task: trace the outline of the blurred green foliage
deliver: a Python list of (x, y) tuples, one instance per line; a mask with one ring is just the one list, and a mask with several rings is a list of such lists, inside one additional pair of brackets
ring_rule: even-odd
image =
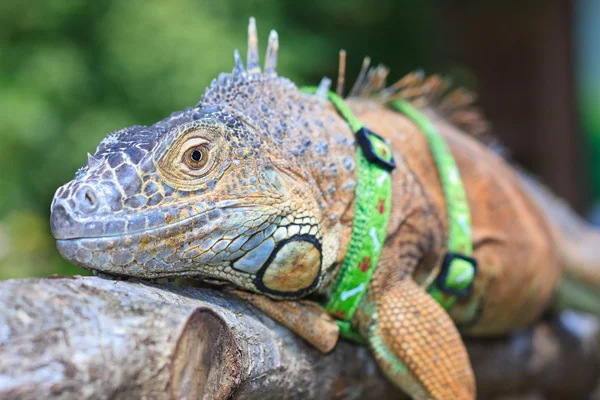
[(438, 33), (439, 17), (430, 2), (381, 0), (375, 3), (367, 0), (299, 1), (233, 1), (139, 0), (135, 1), (31, 0), (0, 2), (0, 279), (80, 273), (84, 271), (63, 261), (57, 253), (49, 228), (49, 208), (55, 189), (72, 178), (76, 170), (85, 163), (87, 151), (93, 153), (98, 142), (109, 132), (132, 124), (150, 124), (176, 110), (195, 104), (210, 81), (223, 71), (230, 71), (233, 66), (232, 50), (237, 47), (244, 55), (248, 16), (256, 16), (263, 50), (269, 28), (278, 29), (281, 44), (279, 71), (300, 84), (315, 84), (323, 75), (336, 76), (338, 48), (348, 49), (349, 77), (355, 76), (365, 54), (392, 67), (392, 79), (418, 67), (445, 71), (447, 55)]

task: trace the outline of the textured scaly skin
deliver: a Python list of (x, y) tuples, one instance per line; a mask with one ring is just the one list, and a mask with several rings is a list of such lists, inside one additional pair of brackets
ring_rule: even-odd
[[(325, 352), (334, 347), (338, 334), (334, 320), (309, 299), (328, 296), (348, 247), (353, 218), (356, 150), (353, 133), (331, 104), (318, 96), (301, 94), (292, 82), (276, 75), (277, 35), (271, 32), (264, 73), (259, 70), (255, 25), (251, 19), (247, 69), (236, 52), (236, 65), (232, 74), (223, 74), (209, 86), (198, 105), (177, 113), (151, 126), (135, 126), (108, 134), (73, 180), (57, 190), (52, 206), (51, 227), (61, 254), (68, 260), (87, 269), (108, 274), (146, 278), (190, 276), (222, 280), (234, 284), (236, 294), (260, 308)], [(423, 290), (435, 279), (445, 248), (447, 229), (445, 202), (435, 166), (424, 135), (407, 118), (384, 107), (382, 99), (349, 98), (348, 104), (364, 123), (391, 143), (398, 166), (393, 173), (392, 211), (383, 253), (365, 298), (353, 321), (389, 378), (416, 399), (471, 399), (475, 397), (474, 377), (458, 330), (464, 335), (502, 335), (534, 322), (550, 304), (565, 266), (574, 264), (561, 249), (561, 228), (555, 227), (534, 203), (510, 165), (429, 109), (424, 110), (447, 140), (461, 173), (472, 214), (474, 253), (480, 264), (472, 295), (460, 301), (447, 313)], [(588, 273), (598, 277), (598, 260), (593, 255), (586, 258)]]

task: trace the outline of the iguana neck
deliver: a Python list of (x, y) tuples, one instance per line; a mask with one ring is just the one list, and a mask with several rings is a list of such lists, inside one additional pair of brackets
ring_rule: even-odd
[(318, 99), (322, 104), (322, 108), (317, 104), (314, 108), (314, 113), (309, 111), (307, 125), (311, 128), (304, 139), (308, 151), (301, 163), (309, 180), (309, 186), (318, 200), (324, 233), (323, 238), (323, 270), (325, 275), (319, 293), (326, 294), (337, 276), (347, 250), (351, 234), (356, 184), (356, 148), (354, 134), (348, 124), (338, 113), (334, 106), (323, 99)]
[[(312, 174), (315, 178), (315, 189), (320, 193), (326, 213), (324, 224), (327, 228), (326, 240), (331, 240), (335, 256), (332, 266), (328, 268), (319, 292), (325, 295), (329, 294), (336, 282), (350, 242), (354, 214), (356, 182), (356, 147), (354, 134), (332, 105), (326, 104), (328, 122), (318, 134), (317, 140), (326, 141), (331, 149), (327, 157), (316, 157)], [(387, 228), (388, 236), (394, 238), (404, 235), (411, 240), (416, 232), (429, 239), (429, 231), (437, 229), (444, 230), (439, 225), (437, 213), (433, 212), (427, 194), (423, 192), (423, 187), (408, 164), (404, 160), (404, 155), (398, 141), (393, 138), (388, 138), (393, 145), (393, 150), (398, 166), (393, 172), (394, 190), (392, 197), (392, 214)], [(375, 105), (368, 101), (350, 99), (347, 104), (360, 116), (366, 112), (364, 122), (377, 131), (378, 123), (370, 119), (368, 110), (375, 106), (380, 112), (381, 105)], [(432, 247), (438, 247), (440, 242), (437, 238), (426, 243), (419, 243), (417, 247), (425, 252), (433, 251)], [(414, 260), (404, 272), (411, 275), (424, 254), (414, 252)], [(383, 262), (388, 263), (388, 252), (384, 251)], [(420, 134), (416, 131), (417, 141), (421, 141)], [(430, 275), (431, 264), (425, 274)], [(415, 232), (406, 232), (414, 226)], [(405, 196), (412, 192), (415, 196)], [(429, 150), (425, 145), (423, 151)]]

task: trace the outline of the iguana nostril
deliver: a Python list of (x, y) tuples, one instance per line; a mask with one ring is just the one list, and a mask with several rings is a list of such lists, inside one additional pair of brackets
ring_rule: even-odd
[(94, 190), (91, 187), (85, 186), (80, 188), (77, 194), (77, 203), (79, 210), (87, 214), (94, 213), (98, 209), (99, 205), (99, 201), (97, 196)]

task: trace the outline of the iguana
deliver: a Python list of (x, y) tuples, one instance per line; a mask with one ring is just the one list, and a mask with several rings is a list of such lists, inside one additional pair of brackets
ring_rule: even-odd
[[(300, 91), (293, 82), (277, 74), (278, 36), (271, 31), (263, 73), (260, 68), (255, 22), (250, 20), (246, 67), (236, 49), (233, 73), (223, 73), (207, 88), (198, 105), (174, 113), (151, 126), (133, 126), (108, 134), (71, 181), (57, 190), (51, 206), (51, 228), (61, 255), (75, 264), (104, 274), (148, 278), (189, 276), (232, 284), (232, 290), (325, 352), (333, 349), (340, 333), (335, 320), (321, 305), (332, 293), (349, 250), (357, 196), (357, 139), (347, 120), (327, 98), (329, 80), (325, 79), (315, 94)], [(552, 306), (579, 308), (599, 314), (600, 237), (534, 179), (513, 167), (473, 135), (487, 130), (485, 121), (473, 104), (473, 95), (462, 89), (450, 90), (443, 79), (412, 73), (386, 89), (387, 67), (370, 68), (367, 59), (346, 103), (357, 119), (387, 142), (397, 165), (391, 175), (390, 207), (383, 246), (365, 295), (349, 324), (365, 342), (390, 380), (416, 399), (474, 399), (476, 390), (473, 374), (461, 337), (503, 335), (533, 323)], [(386, 105), (393, 99), (403, 99), (419, 109), (444, 138), (460, 172), (471, 216), (473, 253), (479, 267), (470, 291), (445, 310), (427, 291), (440, 272), (449, 228), (447, 204), (436, 164), (420, 125)], [(337, 93), (343, 93), (346, 53), (342, 53)]]

